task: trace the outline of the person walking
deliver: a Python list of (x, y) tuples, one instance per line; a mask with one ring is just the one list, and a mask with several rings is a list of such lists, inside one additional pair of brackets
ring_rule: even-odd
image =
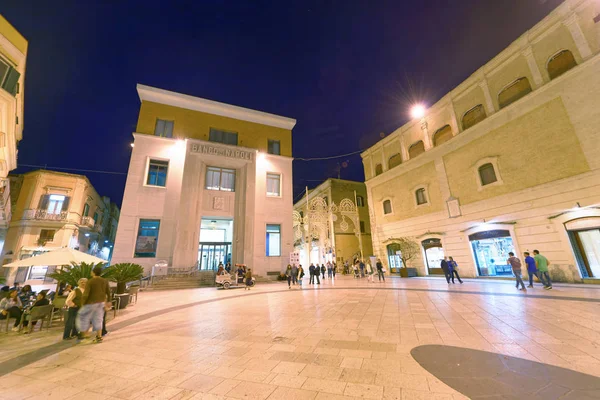
[(303, 268), (301, 264), (300, 264), (297, 270), (297, 279), (300, 289), (302, 289), (302, 280), (305, 274)]
[(332, 277), (332, 264), (331, 262), (327, 262), (327, 266), (326, 264), (328, 277), (330, 280)]
[(92, 278), (87, 282), (82, 296), (81, 307), (77, 315), (76, 326), (79, 333), (79, 339), (85, 338), (89, 329), (91, 323), (93, 332), (96, 332), (96, 336), (93, 340), (94, 343), (102, 343), (102, 329), (105, 309), (110, 303), (110, 291), (108, 281), (101, 277), (102, 271), (102, 266), (95, 266), (92, 271)]
[(326, 268), (324, 264), (322, 264), (321, 267), (322, 279), (325, 280), (325, 276)]
[(245, 290), (249, 290), (251, 289), (252, 279), (252, 275), (251, 268), (247, 268), (247, 270), (245, 274)]
[(294, 263), (291, 268), (292, 278), (292, 284), (295, 285), (297, 284), (298, 280), (298, 268)]
[(458, 266), (456, 262), (452, 259), (454, 258), (450, 256), (447, 262), (448, 266), (448, 269), (451, 276), (452, 282), (454, 285), (454, 276), (456, 276), (456, 277), (460, 283), (460, 284), (464, 284), (460, 277), (457, 270)]
[(335, 262), (332, 262), (332, 276), (335, 280), (337, 266)]
[(309, 273), (310, 275), (309, 284), (313, 284), (314, 283), (315, 267), (313, 263), (311, 263), (309, 267)]
[(443, 271), (443, 272), (448, 284), (450, 284), (450, 272), (447, 257), (443, 257), (445, 258), (440, 262), (440, 266)]
[(288, 285), (288, 289), (291, 289), (292, 273), (292, 269), (291, 265), (288, 264), (285, 274), (286, 276)]
[(539, 278), (535, 261), (536, 260), (532, 257), (531, 257), (529, 252), (524, 252), (524, 260), (526, 264), (528, 273), (529, 283), (528, 287), (533, 289), (533, 277), (535, 276)]
[(69, 340), (77, 337), (78, 332), (76, 326), (77, 314), (82, 305), (83, 294), (87, 282), (87, 278), (82, 278), (78, 280), (76, 289), (70, 292), (66, 300), (66, 304), (68, 307), (68, 311), (63, 334), (63, 340)]
[(365, 276), (365, 265), (364, 260), (360, 260), (359, 263), (360, 272), (360, 276), (361, 278)]
[(552, 284), (549, 273), (548, 267), (549, 263), (548, 259), (544, 256), (540, 254), (538, 250), (533, 250), (536, 266), (539, 273), (538, 277), (543, 284), (544, 285), (544, 289), (548, 290), (552, 290)]
[(523, 287), (520, 290), (526, 291), (526, 289), (523, 281), (521, 277), (521, 261), (516, 257), (515, 256), (513, 252), (509, 252), (509, 257), (506, 264), (510, 264), (512, 268), (513, 274), (515, 275), (516, 281), (516, 288), (518, 288), (519, 284)]
[(379, 281), (383, 280), (385, 283), (385, 278), (383, 269), (383, 265), (380, 259), (377, 259), (376, 266)]
[(374, 271), (370, 261), (368, 261), (365, 268), (366, 269), (367, 279), (372, 283), (374, 283), (373, 274), (374, 276)]

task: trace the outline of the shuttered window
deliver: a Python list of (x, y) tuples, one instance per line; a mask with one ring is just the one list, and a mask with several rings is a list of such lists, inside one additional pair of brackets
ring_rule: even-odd
[(466, 112), (462, 118), (462, 122), (463, 130), (466, 130), (480, 122), (486, 118), (486, 113), (483, 105), (479, 104)]
[(561, 75), (577, 65), (573, 55), (569, 50), (564, 50), (551, 57), (548, 62), (547, 69), (549, 76), (551, 80)]
[(484, 186), (493, 183), (497, 181), (497, 178), (496, 173), (494, 167), (491, 163), (487, 163), (481, 166), (480, 166), (478, 170), (481, 182), (481, 185)]
[(425, 152), (424, 144), (423, 141), (418, 141), (410, 146), (409, 151), (409, 159), (412, 159)]
[(392, 208), (391, 201), (389, 200), (385, 200), (383, 203), (383, 208), (384, 214), (391, 214), (392, 212)]
[(402, 162), (401, 155), (397, 153), (396, 153), (389, 158), (388, 163), (388, 168), (391, 169), (401, 164)]
[(439, 145), (448, 141), (453, 137), (452, 134), (452, 130), (450, 126), (449, 125), (445, 125), (445, 126), (439, 129), (435, 132), (433, 136), (433, 140), (434, 146), (439, 146)]
[(416, 190), (415, 194), (416, 200), (417, 205), (420, 205), (428, 203), (427, 197), (426, 194), (426, 190), (423, 188), (419, 188), (421, 189)]
[(2, 88), (13, 96), (15, 96), (18, 92), (18, 82), (20, 77), (20, 73), (12, 66), (7, 62), (4, 59), (0, 58), (0, 85)]
[(382, 164), (377, 164), (375, 167), (375, 175), (377, 176), (383, 173), (383, 169)]
[(532, 91), (529, 81), (525, 76), (516, 80), (508, 86), (501, 91), (498, 96), (498, 100), (500, 109), (501, 109), (509, 105), (523, 97)]

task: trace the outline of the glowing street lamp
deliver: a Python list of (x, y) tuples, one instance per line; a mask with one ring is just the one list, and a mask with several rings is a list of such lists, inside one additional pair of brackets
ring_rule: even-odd
[(422, 104), (417, 104), (413, 105), (410, 111), (412, 119), (419, 119), (423, 117), (424, 117), (426, 110), (425, 106)]

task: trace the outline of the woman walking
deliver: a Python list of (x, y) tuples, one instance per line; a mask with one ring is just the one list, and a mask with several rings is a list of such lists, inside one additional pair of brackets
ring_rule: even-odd
[(370, 261), (368, 261), (366, 265), (366, 272), (368, 281), (369, 281), (372, 283), (374, 283), (374, 278), (373, 280), (374, 273), (373, 268)]
[(65, 322), (65, 326), (63, 334), (63, 340), (67, 340), (72, 339), (77, 337), (78, 332), (75, 326), (75, 324), (77, 317), (77, 313), (82, 304), (83, 290), (84, 292), (87, 281), (86, 277), (78, 280), (78, 285), (76, 289), (70, 292), (66, 300), (66, 304), (68, 307), (68, 311), (67, 318)]
[(456, 277), (460, 283), (460, 284), (464, 284), (460, 277), (457, 270), (458, 266), (456, 262), (453, 259), (453, 257), (449, 257), (449, 259), (447, 263), (450, 276), (451, 276), (452, 282), (454, 285), (454, 276), (456, 276)]
[(288, 289), (291, 289), (292, 273), (292, 269), (291, 265), (288, 264), (285, 274), (287, 279), (288, 285)]
[(302, 289), (302, 279), (304, 276), (305, 275), (304, 272), (302, 265), (299, 265), (297, 275), (297, 279), (299, 287)]

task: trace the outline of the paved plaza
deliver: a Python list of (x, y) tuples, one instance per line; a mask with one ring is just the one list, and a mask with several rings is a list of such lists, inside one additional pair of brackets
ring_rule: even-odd
[(442, 279), (389, 279), (384, 283), (340, 277), (334, 283), (326, 279), (321, 285), (289, 290), (285, 283), (259, 284), (251, 291), (208, 288), (161, 292), (141, 292), (137, 303), (108, 324), (109, 334), (101, 345), (61, 342), (56, 330), (31, 335), (1, 334), (0, 399), (287, 399), (463, 399), (467, 398), (506, 399), (600, 398), (600, 286), (556, 285), (553, 291), (544, 291), (540, 285), (524, 294), (516, 290), (512, 281), (467, 280), (464, 285), (449, 285)]

